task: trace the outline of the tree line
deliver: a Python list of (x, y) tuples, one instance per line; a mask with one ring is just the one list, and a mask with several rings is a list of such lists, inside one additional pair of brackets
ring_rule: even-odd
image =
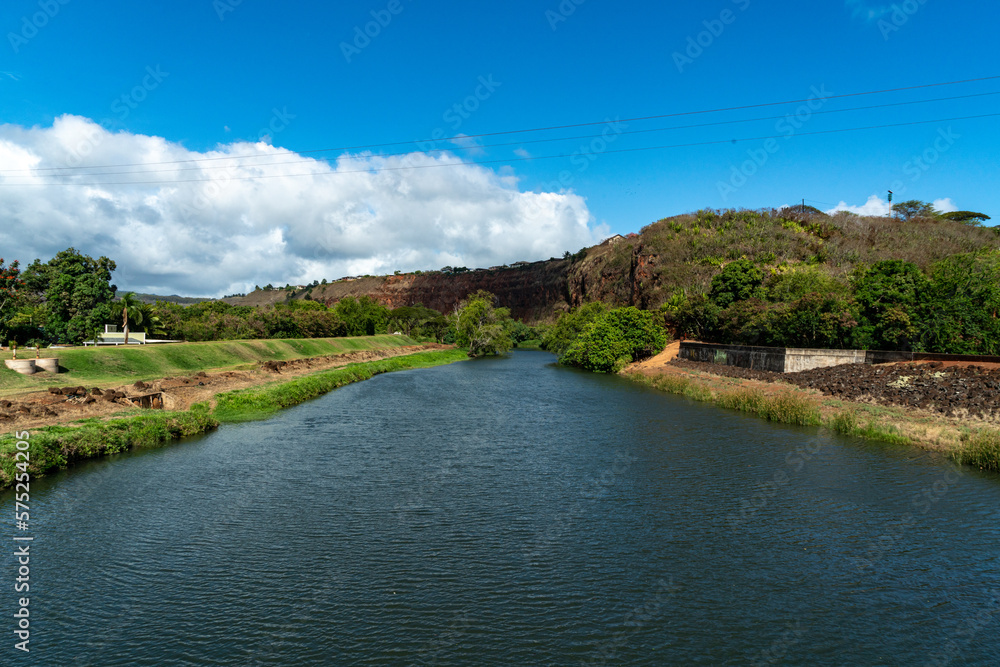
[(508, 310), (497, 306), (495, 295), (485, 292), (470, 295), (449, 316), (420, 304), (390, 309), (369, 296), (343, 298), (330, 307), (309, 298), (264, 307), (234, 306), (222, 301), (206, 301), (186, 306), (164, 301), (143, 304), (132, 292), (120, 295), (111, 280), (117, 264), (107, 257), (92, 258), (71, 247), (44, 263), (37, 259), (23, 269), (18, 261), (7, 263), (0, 257), (0, 341), (23, 345), (76, 344), (95, 339), (109, 323), (128, 328), (132, 332), (145, 332), (147, 337), (189, 341), (364, 336), (399, 332), (417, 339), (453, 343), (469, 349), (472, 356), (502, 353), (535, 335), (531, 328), (511, 318)]
[(682, 336), (710, 342), (786, 347), (930, 351), (942, 353), (1000, 355), (1000, 250), (984, 250), (950, 256), (922, 271), (916, 264), (901, 260), (884, 260), (857, 267), (842, 279), (809, 264), (766, 268), (744, 258), (729, 263), (713, 278), (709, 293), (689, 295), (679, 291), (660, 308), (665, 324)]

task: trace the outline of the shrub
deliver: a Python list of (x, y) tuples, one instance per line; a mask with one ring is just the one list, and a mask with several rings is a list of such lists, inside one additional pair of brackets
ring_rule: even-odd
[(594, 321), (608, 312), (609, 308), (605, 303), (597, 301), (585, 304), (579, 307), (561, 315), (555, 325), (546, 332), (542, 339), (542, 348), (560, 356), (564, 354), (588, 326)]
[(720, 274), (715, 276), (712, 281), (711, 291), (709, 295), (714, 302), (723, 308), (735, 302), (753, 298), (763, 298), (766, 293), (762, 285), (764, 276), (762, 270), (752, 262), (746, 259), (740, 259), (726, 265)]
[(577, 366), (595, 372), (618, 372), (628, 364), (662, 351), (667, 342), (667, 336), (662, 327), (655, 322), (653, 313), (632, 307), (627, 307), (611, 311), (592, 322), (560, 359), (561, 363)]

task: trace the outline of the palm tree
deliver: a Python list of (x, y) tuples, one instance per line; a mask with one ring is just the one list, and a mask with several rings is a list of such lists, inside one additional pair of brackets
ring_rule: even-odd
[(136, 297), (134, 292), (129, 292), (122, 295), (119, 301), (122, 310), (124, 337), (124, 343), (128, 345), (129, 323), (130, 317), (137, 326), (142, 324), (144, 319), (144, 314), (141, 307), (142, 303)]
[(139, 308), (142, 315), (142, 322), (147, 335), (161, 336), (166, 334), (162, 319), (156, 314), (155, 308), (152, 304), (142, 303)]

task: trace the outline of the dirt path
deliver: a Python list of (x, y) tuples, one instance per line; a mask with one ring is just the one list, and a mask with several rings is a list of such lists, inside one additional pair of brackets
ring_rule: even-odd
[(680, 349), (680, 341), (673, 341), (667, 345), (661, 353), (643, 361), (630, 365), (624, 372), (640, 372), (647, 375), (661, 368), (678, 357)]
[(59, 395), (50, 391), (26, 393), (0, 400), (0, 424), (4, 430), (22, 430), (67, 423), (86, 418), (103, 418), (115, 415), (132, 414), (144, 409), (133, 405), (129, 399), (144, 396), (159, 397), (165, 410), (185, 410), (195, 403), (207, 402), (213, 405), (217, 394), (340, 367), (353, 363), (383, 359), (424, 351), (448, 349), (452, 346), (436, 344), (426, 344), (385, 349), (369, 350), (286, 361), (267, 361), (251, 370), (200, 372), (187, 376), (167, 377), (150, 382), (138, 382), (127, 385), (92, 387), (65, 387)]

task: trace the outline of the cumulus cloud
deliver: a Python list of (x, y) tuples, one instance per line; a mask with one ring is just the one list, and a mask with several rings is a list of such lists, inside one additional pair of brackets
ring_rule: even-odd
[(891, 211), (891, 204), (887, 201), (882, 199), (877, 195), (872, 194), (868, 199), (866, 203), (860, 206), (850, 206), (843, 200), (835, 208), (826, 211), (827, 214), (832, 215), (839, 211), (848, 211), (861, 216), (888, 216)]
[(938, 211), (944, 213), (957, 211), (959, 210), (951, 198), (936, 199), (932, 203), (933, 207)]
[(120, 287), (148, 292), (211, 295), (245, 291), (257, 284), (300, 284), (347, 275), (438, 268), (445, 265), (482, 266), (546, 258), (590, 244), (607, 235), (607, 226), (595, 224), (583, 198), (571, 192), (522, 192), (512, 169), (492, 170), (463, 162), (453, 154), (414, 154), (399, 156), (343, 155), (332, 164), (285, 151), (267, 143), (234, 142), (200, 153), (158, 137), (108, 131), (87, 118), (65, 115), (48, 127), (0, 126), (0, 257), (46, 260), (69, 245), (92, 256), (107, 255), (119, 264), (115, 279)]
[[(878, 195), (871, 195), (865, 204), (858, 206), (852, 206), (842, 201), (834, 208), (826, 211), (827, 214), (832, 215), (839, 211), (849, 211), (858, 215), (867, 216), (888, 216), (891, 212), (891, 204), (886, 200), (881, 199)], [(943, 198), (932, 201), (932, 205), (934, 209), (942, 213), (955, 211), (959, 210), (951, 198)]]

